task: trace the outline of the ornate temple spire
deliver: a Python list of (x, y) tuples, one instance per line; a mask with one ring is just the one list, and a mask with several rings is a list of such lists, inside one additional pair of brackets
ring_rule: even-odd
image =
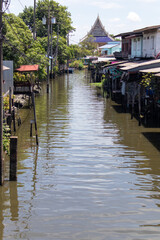
[(105, 28), (102, 23), (100, 19), (99, 15), (98, 13), (97, 18), (94, 24), (91, 28), (91, 29), (87, 34), (81, 41), (85, 40), (87, 37), (91, 35), (96, 39), (95, 42), (102, 42), (102, 38), (103, 38), (103, 42), (115, 41), (113, 39), (105, 29)]

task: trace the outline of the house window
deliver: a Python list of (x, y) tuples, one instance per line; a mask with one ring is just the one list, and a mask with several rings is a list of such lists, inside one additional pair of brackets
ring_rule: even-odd
[(154, 49), (154, 36), (151, 36), (151, 49)]
[(128, 52), (128, 43), (126, 43), (125, 46), (125, 51)]
[(136, 51), (137, 47), (137, 40), (135, 38), (134, 41), (133, 50)]

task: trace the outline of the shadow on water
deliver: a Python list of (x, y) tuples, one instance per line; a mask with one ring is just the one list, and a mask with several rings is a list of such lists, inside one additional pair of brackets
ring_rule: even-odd
[(124, 113), (124, 112), (121, 105), (112, 105), (112, 106), (117, 113)]
[(147, 138), (150, 143), (159, 151), (160, 151), (160, 132), (143, 132), (145, 133), (141, 133), (146, 137), (144, 138)]

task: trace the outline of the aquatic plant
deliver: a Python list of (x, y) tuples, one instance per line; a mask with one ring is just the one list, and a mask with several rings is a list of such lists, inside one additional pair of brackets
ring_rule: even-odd
[(142, 79), (140, 83), (142, 85), (146, 88), (152, 89), (151, 88), (151, 83), (153, 80), (154, 75), (150, 73), (146, 73), (148, 74), (144, 74), (142, 75)]
[(4, 111), (10, 110), (9, 109), (9, 96), (7, 95), (8, 96), (3, 96), (3, 107)]
[(11, 133), (10, 135), (10, 129), (8, 125), (7, 124), (3, 124), (3, 148), (5, 152), (9, 155), (10, 153), (10, 137)]

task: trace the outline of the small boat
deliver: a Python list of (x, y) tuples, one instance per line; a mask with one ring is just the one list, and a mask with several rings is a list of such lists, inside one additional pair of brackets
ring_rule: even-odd
[(74, 72), (74, 68), (69, 67), (68, 69), (65, 69), (65, 73), (73, 73)]

